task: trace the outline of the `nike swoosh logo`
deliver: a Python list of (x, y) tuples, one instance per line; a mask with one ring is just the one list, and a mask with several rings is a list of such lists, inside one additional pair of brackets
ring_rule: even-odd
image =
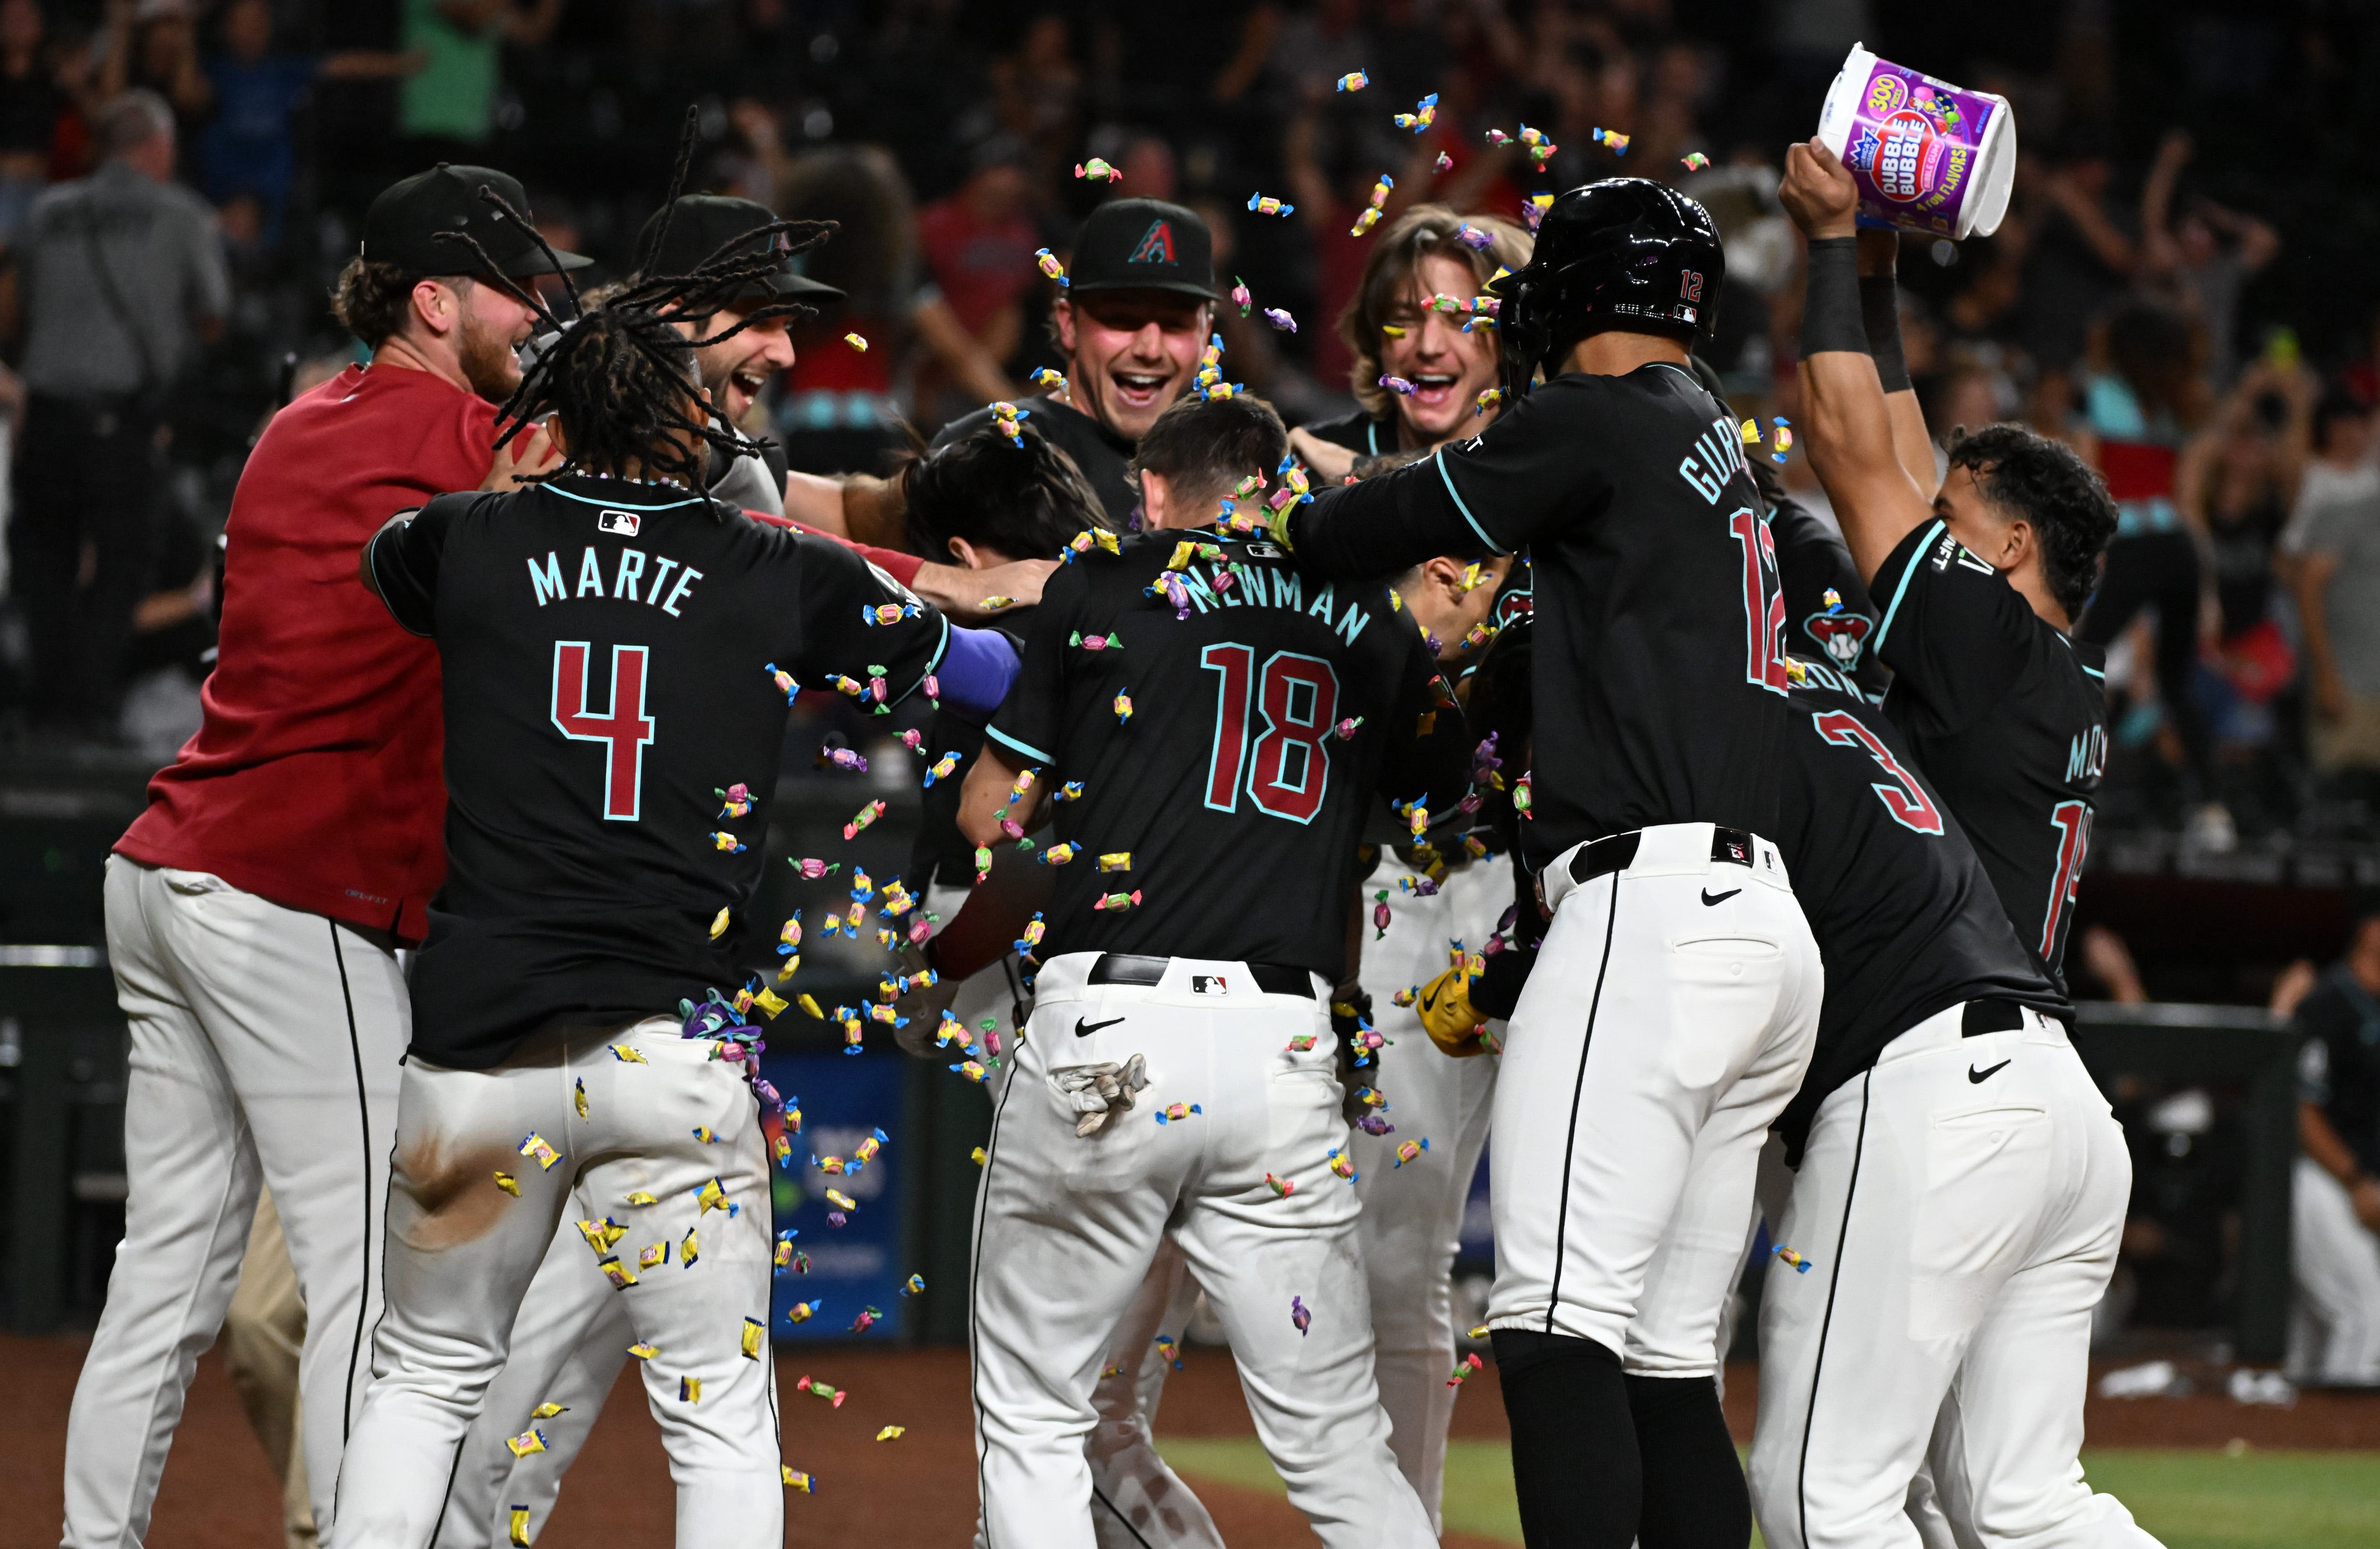
[(1108, 1026), (1118, 1024), (1127, 1019), (1123, 1016), (1096, 1023), (1087, 1023), (1078, 1018), (1074, 1030), (1075, 1035), (1079, 1038)]
[(2009, 1059), (2003, 1060), (1986, 1069), (1979, 1070), (1971, 1065), (1967, 1077), (1972, 1083), (1979, 1083), (1990, 1078), (2011, 1062)]
[(1713, 906), (1739, 894), (1742, 890), (1739, 888), (1723, 892), (1715, 896), (1707, 889), (1703, 889), (1700, 895), (1702, 903), (1706, 906)]
[(1434, 986), (1423, 998), (1420, 1002), (1420, 1010), (1426, 1014), (1434, 1010), (1435, 1003), (1440, 993)]

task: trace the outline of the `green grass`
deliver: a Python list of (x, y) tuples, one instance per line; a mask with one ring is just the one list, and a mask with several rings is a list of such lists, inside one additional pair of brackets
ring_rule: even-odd
[[(2365, 1549), (2380, 1543), (2380, 1452), (2252, 1451), (2234, 1457), (2219, 1450), (2101, 1449), (2084, 1454), (2086, 1472), (2094, 1488), (2114, 1494), (2131, 1508), (2139, 1523), (2171, 1549)], [(1518, 1543), (1520, 1537), (1507, 1449), (1500, 1443), (1458, 1440), (1450, 1443), (1443, 1508), (1445, 1527)], [(1254, 1438), (1164, 1438), (1159, 1446), (1170, 1464), (1195, 1482), (1205, 1481), (1280, 1495), (1286, 1492)]]

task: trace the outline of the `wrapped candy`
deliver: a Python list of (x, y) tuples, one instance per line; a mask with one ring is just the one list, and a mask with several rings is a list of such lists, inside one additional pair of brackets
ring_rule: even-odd
[(1505, 402), (1507, 395), (1506, 391), (1500, 388), (1492, 388), (1481, 391), (1475, 402), (1475, 417), (1484, 416), (1491, 410), (1498, 408)]
[(1488, 251), (1494, 243), (1492, 234), (1463, 220), (1459, 225), (1454, 235), (1457, 240), (1477, 251), (1484, 252)]
[(1793, 437), (1790, 422), (1781, 417), (1774, 418), (1775, 432), (1772, 443), (1772, 461), (1781, 466), (1787, 459), (1787, 455), (1793, 443)]
[(1074, 556), (1087, 553), (1095, 547), (1111, 554), (1120, 553), (1120, 544), (1118, 537), (1113, 531), (1104, 528), (1084, 529), (1068, 541), (1059, 556), (1062, 563), (1072, 563)]
[(1132, 854), (1128, 852), (1101, 853), (1098, 858), (1098, 869), (1102, 874), (1129, 871), (1132, 866)]
[(1388, 891), (1382, 889), (1377, 893), (1372, 917), (1376, 929), (1376, 939), (1384, 938), (1392, 918), (1391, 912), (1388, 903)]
[(638, 1360), (650, 1360), (660, 1353), (659, 1347), (641, 1341), (628, 1347), (625, 1353)]
[(1313, 1320), (1312, 1311), (1305, 1306), (1300, 1297), (1293, 1295), (1291, 1305), (1291, 1320), (1302, 1337), (1307, 1334)]
[(748, 815), (754, 804), (753, 794), (744, 782), (737, 782), (725, 789), (714, 788), (714, 793), (722, 799), (722, 807), (719, 816), (722, 819), (739, 817)]
[(1711, 163), (1709, 158), (1702, 152), (1688, 152), (1682, 160), (1682, 164), (1689, 171), (1699, 171), (1707, 168)]
[[(1538, 193), (1531, 196), (1522, 212), (1524, 223), (1532, 233), (1536, 232), (1544, 216), (1557, 197), (1550, 193)], [(1498, 278), (1504, 277), (1508, 272), (1500, 269), (1499, 275), (1489, 281), (1491, 288)]]
[(1030, 412), (1006, 401), (995, 401), (990, 407), (998, 432), (1010, 439), (1016, 447), (1023, 448), (1020, 422), (1030, 418)]
[(1121, 179), (1123, 175), (1122, 171), (1100, 158), (1094, 156), (1083, 163), (1077, 163), (1075, 169), (1075, 176), (1087, 180), (1100, 180), (1112, 183)]
[(1070, 637), (1070, 645), (1093, 652), (1122, 648), (1120, 636), (1112, 633), (1106, 635), (1086, 635), (1076, 630)]
[(560, 1154), (538, 1133), (532, 1132), (520, 1143), (517, 1148), (518, 1154), (536, 1159), (541, 1169), (550, 1170), (560, 1158)]
[(772, 663), (767, 663), (764, 670), (770, 673), (778, 689), (786, 695), (788, 703), (792, 703), (800, 691), (797, 684), (789, 673), (778, 668)]
[(1337, 79), (1335, 89), (1339, 92), (1350, 92), (1363, 90), (1369, 84), (1367, 76), (1361, 70), (1346, 74)]
[(607, 1216), (601, 1220), (580, 1219), (575, 1225), (593, 1251), (600, 1256), (610, 1253), (620, 1238), (625, 1234), (626, 1228)]
[(637, 1275), (615, 1257), (607, 1257), (599, 1262), (599, 1269), (616, 1289), (625, 1289), (638, 1283)]
[(1141, 891), (1135, 890), (1128, 894), (1120, 892), (1109, 894), (1096, 901), (1093, 905), (1094, 911), (1117, 913), (1125, 912), (1142, 902)]
[(498, 1170), (493, 1172), (493, 1180), (498, 1188), (508, 1194), (519, 1198), (521, 1193), (517, 1181), (512, 1175)]
[[(1043, 274), (1056, 283), (1062, 287), (1070, 287), (1070, 282), (1062, 262), (1050, 249), (1045, 247), (1036, 250), (1034, 255), (1037, 266)], [(1037, 380), (1036, 385), (1041, 385)]]
[(1434, 171), (1442, 174), (1451, 170), (1453, 165), (1452, 158), (1448, 152), (1441, 151), (1437, 157), (1434, 165)]
[(1240, 309), (1241, 315), (1245, 318), (1250, 315), (1253, 303), (1252, 294), (1243, 280), (1235, 274), (1233, 286), (1230, 294), (1230, 300)]
[(1246, 206), (1250, 212), (1270, 216), (1286, 216), (1293, 212), (1294, 206), (1273, 196), (1252, 193)]
[(976, 850), (975, 856), (977, 883), (980, 883), (988, 877), (993, 864), (992, 853), (989, 847), (978, 845)]
[(630, 1046), (619, 1044), (612, 1044), (607, 1046), (617, 1062), (644, 1064), (649, 1063), (647, 1057), (639, 1050)]
[(787, 1315), (789, 1323), (797, 1325), (807, 1321), (816, 1314), (823, 1306), (824, 1299), (820, 1298), (813, 1301), (796, 1302), (789, 1308)]
[(890, 602), (874, 605), (863, 605), (863, 625), (888, 626), (905, 619), (922, 616), (923, 604), (914, 599), (905, 602)]
[(854, 1320), (847, 1332), (855, 1335), (863, 1334), (872, 1327), (882, 1316), (880, 1310), (871, 1306), (863, 1308)]
[(577, 1115), (583, 1119), (589, 1118), (589, 1106), (583, 1078), (574, 1082), (574, 1105)]
[(1401, 396), (1413, 396), (1417, 390), (1413, 382), (1403, 378), (1384, 374), (1378, 379), (1378, 385)]
[(1120, 725), (1128, 723), (1133, 714), (1133, 705), (1128, 692), (1120, 691), (1113, 696), (1111, 707), (1114, 714)]
[(1159, 1334), (1154, 1341), (1161, 1359), (1168, 1362), (1176, 1370), (1182, 1370), (1183, 1364), (1180, 1356), (1179, 1341)]
[(759, 1361), (766, 1336), (766, 1325), (747, 1315), (743, 1321), (741, 1335), (741, 1353), (747, 1359)]
[(856, 1212), (858, 1207), (857, 1202), (838, 1190), (827, 1189), (824, 1196), (838, 1208), (847, 1213)]
[(795, 1232), (789, 1230), (780, 1235), (773, 1251), (773, 1262), (777, 1269), (783, 1270), (792, 1266), (795, 1252), (792, 1239)]
[(1269, 308), (1264, 309), (1264, 315), (1275, 330), (1293, 333), (1297, 333), (1297, 325), (1293, 314), (1282, 309)]
[(1192, 1115), (1204, 1112), (1199, 1104), (1175, 1102), (1154, 1116), (1157, 1122), (1162, 1125), (1184, 1119)]
[(797, 1391), (807, 1391), (830, 1401), (832, 1407), (839, 1409), (847, 1395), (845, 1391), (837, 1389), (821, 1380), (816, 1380), (806, 1374), (796, 1381)]
[(1512, 142), (1512, 137), (1497, 127), (1491, 127), (1485, 131), (1485, 137), (1491, 146), (1499, 148)]
[(640, 1250), (638, 1256), (638, 1268), (649, 1270), (667, 1264), (672, 1251), (670, 1242), (662, 1241), (650, 1244)]
[(1395, 1126), (1377, 1113), (1367, 1112), (1355, 1119), (1355, 1127), (1367, 1134), (1379, 1137), (1394, 1131)]
[(528, 1549), (531, 1542), (529, 1534), (530, 1508), (523, 1505), (515, 1505), (510, 1507), (509, 1543), (516, 1549)]
[(712, 1177), (696, 1190), (696, 1196), (699, 1208), (698, 1214), (716, 1209), (732, 1209), (723, 1183), (716, 1177)]
[(1626, 134), (1598, 127), (1593, 130), (1593, 137), (1596, 141), (1603, 144), (1617, 156), (1624, 156), (1633, 137)]
[(1391, 1167), (1400, 1168), (1406, 1163), (1415, 1160), (1428, 1150), (1429, 1144), (1427, 1138), (1417, 1140), (1409, 1140), (1401, 1144), (1396, 1149), (1396, 1159)]
[(814, 858), (803, 858), (796, 860), (789, 857), (788, 864), (794, 866), (804, 878), (813, 880), (831, 875), (841, 869), (842, 863), (829, 863)]
[(1532, 775), (1524, 771), (1513, 783), (1512, 791), (1512, 803), (1518, 816), (1524, 819), (1533, 819)]
[(730, 922), (731, 913), (728, 907), (722, 906), (718, 912), (709, 928), (709, 935), (711, 939), (716, 939), (724, 933)]
[(883, 1442), (896, 1439), (905, 1434), (905, 1427), (895, 1424), (888, 1424), (876, 1433), (875, 1441)]
[(900, 1295), (920, 1295), (925, 1289), (925, 1280), (921, 1274), (913, 1273), (902, 1286)]
[(887, 809), (887, 805), (881, 798), (871, 802), (843, 827), (843, 836), (847, 841), (853, 839), (857, 833), (872, 825)]
[(1798, 1273), (1807, 1274), (1813, 1262), (1791, 1247), (1781, 1244), (1775, 1244), (1771, 1250), (1781, 1262), (1793, 1267)]
[(1459, 1387), (1467, 1377), (1484, 1369), (1484, 1363), (1476, 1352), (1469, 1352), (1454, 1368), (1445, 1385), (1450, 1387)]
[(1268, 1170), (1264, 1181), (1277, 1197), (1285, 1197), (1295, 1192), (1295, 1182), (1292, 1180), (1281, 1180)]
[(533, 1428), (520, 1435), (509, 1438), (506, 1445), (517, 1458), (547, 1451), (548, 1446), (547, 1441), (540, 1429)]
[(1331, 1149), (1326, 1156), (1326, 1160), (1331, 1172), (1352, 1184), (1358, 1179), (1359, 1175), (1344, 1145)]
[(1439, 93), (1433, 92), (1420, 100), (1414, 114), (1400, 113), (1394, 115), (1393, 121), (1397, 127), (1410, 130), (1415, 134), (1420, 134), (1433, 124)]
[(643, 1191), (635, 1191), (625, 1196), (625, 1204), (631, 1206), (640, 1207), (658, 1204), (658, 1197), (650, 1192)]
[(1028, 377), (1028, 383), (1047, 393), (1064, 393), (1068, 386), (1067, 379), (1060, 372), (1051, 368), (1042, 367), (1035, 369)]
[(815, 1482), (813, 1476), (808, 1473), (794, 1470), (789, 1466), (781, 1464), (781, 1475), (784, 1485), (805, 1494), (815, 1494)]
[(1081, 851), (1081, 845), (1073, 841), (1064, 841), (1046, 847), (1040, 852), (1038, 858), (1042, 865), (1060, 865), (1067, 864)]
[(1174, 610), (1177, 620), (1186, 620), (1189, 616), (1192, 604), (1186, 585), (1178, 574), (1170, 569), (1163, 572), (1145, 589), (1146, 595), (1163, 598)]
[(865, 354), (868, 348), (868, 341), (863, 336), (855, 332), (847, 332), (843, 337), (844, 343), (858, 353)]
[(1439, 884), (1432, 878), (1423, 876), (1408, 875), (1398, 879), (1397, 886), (1399, 890), (1419, 897), (1434, 896), (1439, 891)]
[(1047, 926), (1042, 913), (1037, 911), (1026, 926), (1022, 935), (1014, 944), (1020, 957), (1032, 958), (1044, 938)]
[(985, 1166), (988, 1158), (988, 1154), (985, 1148), (978, 1145), (971, 1150), (971, 1161), (980, 1168)]
[(715, 850), (727, 853), (742, 853), (748, 848), (733, 834), (723, 830), (713, 831), (710, 838)]
[[(1382, 214), (1381, 209), (1368, 206), (1360, 212), (1349, 232), (1350, 237), (1362, 237), (1377, 224)], [(1402, 337), (1402, 329), (1398, 333)]]
[(1050, 800), (1054, 803), (1069, 802), (1079, 799), (1083, 793), (1084, 787), (1082, 781), (1069, 781), (1051, 793)]
[(987, 1078), (989, 1072), (986, 1067), (977, 1060), (969, 1059), (948, 1067), (953, 1071), (977, 1083), (982, 1083)]

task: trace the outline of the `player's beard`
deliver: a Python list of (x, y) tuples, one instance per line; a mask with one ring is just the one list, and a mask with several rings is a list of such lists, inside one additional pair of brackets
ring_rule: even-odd
[(521, 381), (522, 373), (513, 345), (492, 328), (466, 311), (458, 343), (459, 364), (474, 393), (498, 405), (509, 399)]

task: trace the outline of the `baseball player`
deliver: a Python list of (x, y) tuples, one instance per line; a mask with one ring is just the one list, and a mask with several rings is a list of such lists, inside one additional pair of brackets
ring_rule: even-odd
[(2380, 1182), (2374, 1174), (2380, 1169), (2380, 895), (2365, 890), (2351, 899), (2351, 933), (2347, 952), (2295, 1009), (2295, 1025), (2306, 1037), (2301, 1058), (2301, 1155), (2295, 1168), (2290, 1246), (2298, 1301), (2290, 1356), (2290, 1375), (2300, 1382), (2360, 1386), (2380, 1385)]
[[(430, 1543), (463, 1437), (504, 1356), (512, 1321), (577, 1187), (604, 1208), (577, 1229), (625, 1303), (679, 1488), (680, 1543), (777, 1544), (783, 1534), (769, 1339), (770, 1219), (759, 1106), (730, 1035), (747, 1000), (722, 1001), (713, 986), (740, 983), (726, 933), (758, 878), (746, 837), (773, 786), (788, 694), (780, 678), (862, 681), (862, 699), (890, 706), (939, 671), (945, 693), (989, 709), (1015, 660), (1004, 643), (951, 626), (843, 547), (756, 525), (700, 493), (710, 447), (733, 439), (711, 426), (686, 342), (662, 314), (703, 311), (777, 260), (719, 259), (686, 276), (645, 278), (577, 321), (532, 369), (505, 411), (520, 422), (551, 411), (565, 460), (550, 481), (515, 495), (443, 498), (394, 519), (362, 551), (362, 575), (401, 625), (435, 639), (445, 664), (450, 876), (415, 970), (415, 1026), (398, 1112), (388, 1218), (387, 1307), (374, 1337), (374, 1375), (341, 1485), (345, 1542), (416, 1547)], [(722, 812), (716, 791), (740, 782), (756, 799)]]
[(1968, 832), (2019, 935), (2058, 986), (2107, 747), (2102, 654), (2070, 636), (2116, 522), (2103, 485), (2068, 449), (2013, 426), (1992, 426), (1953, 443), (1949, 475), (1934, 493), (1933, 453), (1900, 352), (1888, 232), (1854, 241), (1851, 174), (1822, 145), (1791, 147), (1781, 199), (1812, 244), (1801, 364), (1807, 453), (1830, 498), (1852, 555), (1884, 611), (1871, 648), (1895, 676), (1886, 707)]
[[(1032, 623), (1017, 686), (995, 716), (963, 794), (961, 829), (982, 844), (1033, 827), (1030, 804), (1056, 789), (1056, 877), (1031, 1018), (1015, 1045), (978, 1195), (972, 1332), (985, 1535), (990, 1546), (1094, 1543), (1085, 1442), (1096, 1421), (1091, 1394), (1117, 1327), (1169, 1228), (1228, 1328), (1262, 1436), (1292, 1496), (1328, 1544), (1425, 1544), (1435, 1536), (1390, 1453), (1371, 1374), (1369, 1312), (1358, 1252), (1327, 995), (1344, 966), (1347, 863), (1373, 792), (1400, 793), (1419, 824), (1463, 794), (1468, 751), (1417, 634), (1378, 586), (1334, 586), (1300, 572), (1274, 544), (1204, 525), (1147, 533), (1060, 572)], [(1268, 406), (1220, 396), (1170, 409), (1141, 442), (1143, 498), (1152, 524), (1202, 522), (1245, 479), (1277, 466), (1287, 442)]]
[(518, 381), (512, 348), (530, 333), (533, 314), (491, 277), (490, 265), (521, 277), (586, 261), (543, 251), (516, 230), (490, 229), (479, 253), (441, 235), (484, 214), (471, 196), (487, 185), (521, 209), (520, 186), (488, 168), (444, 165), (392, 185), (369, 209), (360, 254), (340, 275), (335, 309), (374, 356), (293, 402), (273, 418), (244, 467), (226, 529), (221, 657), (204, 689), (203, 726), (151, 787), (149, 807), (123, 836), (107, 867), (108, 944), (131, 1037), (127, 1229), (67, 1423), (65, 1543), (110, 1546), (140, 1542), (193, 1365), (225, 1318), (261, 1181), (272, 1187), (308, 1315), (299, 1367), (305, 1458), (314, 1519), (327, 1539), (339, 1457), (369, 1374), (365, 1340), (379, 1306), (379, 1221), (408, 1010), (395, 950), (424, 935), (427, 904), (444, 874), (437, 654), (382, 617), (355, 586), (353, 553), (392, 510), (443, 490), (501, 487), (550, 457), (540, 436), (523, 437), (492, 459), (494, 407)]
[(1780, 841), (1828, 962), (1827, 996), (1810, 1075), (1779, 1125), (1788, 1165), (1798, 1167), (1761, 1302), (1761, 1387), (1750, 1478), (1765, 1541), (1779, 1547), (1914, 1545), (1919, 1534), (1905, 1514), (1912, 1479), (1929, 1461), (1934, 1492), (1963, 1543), (2154, 1546), (2117, 1499), (2090, 1491), (2079, 1464), (2091, 1320), (2113, 1267), (2131, 1185), (2123, 1132), (2065, 1035), (2066, 1000), (2015, 935), (1960, 826), (1920, 772), (1898, 727), (1830, 668), (1796, 660)]
[[(1492, 1121), (1499, 1275), (1490, 1303), (1524, 1527), (1533, 1543), (1626, 1546), (1637, 1534), (1642, 1470), (1631, 1409), (1686, 1406), (1718, 1428), (1714, 1337), (1728, 1288), (1725, 1265), (1689, 1283), (1653, 1274), (1682, 1200), (1739, 1212), (1729, 1251), (1740, 1251), (1761, 1138), (1802, 1078), (1821, 997), (1819, 959), (1773, 841), (1779, 743), (1786, 729), (1783, 612), (1773, 550), (1736, 427), (1689, 370), (1687, 351), (1723, 281), (1723, 258), (1707, 212), (1672, 189), (1616, 178), (1571, 191), (1546, 212), (1530, 265), (1499, 286), (1508, 386), (1518, 393), (1542, 366), (1548, 379), (1468, 442), (1280, 514), (1274, 529), (1308, 567), (1331, 575), (1374, 575), (1471, 543), (1531, 551), (1537, 707), (1524, 847), (1554, 916), (1509, 1029)], [(1749, 1514), (1731, 1454), (1694, 1492)]]

